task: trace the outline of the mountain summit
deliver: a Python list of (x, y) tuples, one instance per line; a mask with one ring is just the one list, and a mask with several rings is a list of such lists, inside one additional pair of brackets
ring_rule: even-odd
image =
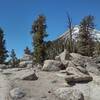
[[(95, 28), (92, 32), (91, 30), (91, 33), (93, 36), (95, 40), (99, 40), (100, 42), (100, 31), (96, 29)], [(79, 33), (79, 25), (75, 25), (74, 29), (73, 27), (72, 38), (75, 39), (76, 39)], [(55, 40), (66, 40), (69, 36), (69, 31), (68, 30), (66, 31)]]

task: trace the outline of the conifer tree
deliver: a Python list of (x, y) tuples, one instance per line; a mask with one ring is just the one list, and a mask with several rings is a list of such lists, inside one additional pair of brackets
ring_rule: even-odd
[(29, 49), (27, 45), (25, 49), (24, 48), (24, 53), (30, 55), (31, 53), (30, 49)]
[(94, 47), (94, 43), (93, 38), (91, 32), (93, 31), (94, 27), (94, 17), (90, 15), (85, 17), (84, 17), (82, 21), (80, 22), (80, 26), (78, 40), (78, 53), (79, 53), (85, 56), (92, 56), (93, 55)]
[(19, 63), (19, 61), (16, 56), (16, 54), (13, 48), (10, 55), (10, 58), (11, 56), (10, 63), (12, 66), (13, 67), (18, 67)]
[(5, 61), (8, 56), (7, 52), (8, 52), (6, 49), (5, 44), (4, 33), (2, 29), (0, 27), (0, 64), (6, 63), (5, 62)]
[(34, 51), (34, 55), (36, 59), (36, 62), (42, 64), (45, 59), (46, 55), (46, 50), (44, 38), (47, 37), (46, 28), (46, 21), (45, 16), (41, 15), (39, 15), (37, 19), (37, 20), (34, 21), (32, 27), (33, 41)]

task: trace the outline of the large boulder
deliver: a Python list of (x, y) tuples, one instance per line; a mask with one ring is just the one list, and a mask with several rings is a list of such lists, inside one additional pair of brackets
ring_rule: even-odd
[(52, 60), (45, 60), (44, 63), (42, 70), (45, 71), (59, 71), (59, 70), (64, 68), (64, 66), (60, 61)]
[(56, 56), (55, 59), (55, 60), (60, 61), (61, 61), (60, 56)]
[(83, 74), (89, 75), (89, 73), (83, 68), (82, 68), (79, 66), (80, 69), (79, 69), (76, 67), (67, 67), (66, 70), (67, 75), (85, 75)]
[(98, 57), (94, 57), (93, 59), (95, 63), (100, 63), (100, 56), (96, 56)]
[(8, 66), (4, 64), (0, 64), (0, 69), (6, 69), (7, 67)]
[(37, 64), (35, 65), (37, 69), (42, 69), (43, 66), (41, 64)]
[(67, 73), (65, 80), (68, 81), (66, 82), (70, 84), (71, 83), (75, 84), (76, 83), (83, 82), (87, 82), (92, 81), (92, 77), (91, 77), (86, 69), (87, 68), (81, 67), (83, 66), (78, 66), (74, 65), (74, 63), (70, 61), (68, 67), (66, 69), (66, 75)]
[(24, 90), (20, 88), (15, 88), (10, 91), (10, 95), (13, 100), (17, 100), (23, 98), (25, 95)]
[(83, 93), (78, 90), (79, 89), (67, 88), (60, 88), (56, 90), (55, 89), (54, 93), (57, 98), (59, 98), (59, 100), (84, 100), (84, 98)]
[(94, 73), (98, 75), (100, 75), (100, 67), (97, 63), (96, 65), (96, 61), (90, 57), (79, 55), (81, 54), (74, 53), (70, 53), (71, 57), (72, 56), (71, 60), (75, 66), (81, 66), (81, 68), (85, 68), (88, 72)]
[(24, 67), (28, 67), (26, 66), (30, 67), (33, 63), (33, 60), (31, 55), (25, 54), (24, 54), (23, 58), (20, 59), (19, 67), (23, 68)]
[(87, 62), (85, 63), (87, 71), (93, 73), (97, 75), (100, 75), (100, 69), (99, 71), (100, 67), (100, 66), (93, 62)]
[(68, 51), (65, 49), (64, 50), (60, 55), (59, 55), (62, 62), (65, 60), (69, 60), (70, 59), (70, 55)]
[(79, 75), (81, 76), (77, 75), (68, 75), (67, 77), (66, 75), (65, 81), (66, 79), (67, 83), (71, 84), (80, 83), (86, 83), (92, 81), (94, 79), (89, 75), (81, 75), (83, 76)]
[(85, 74), (89, 75), (89, 73), (85, 67), (81, 66), (77, 66), (77, 69), (81, 72)]
[(19, 59), (22, 61), (28, 61), (32, 60), (32, 56), (27, 54), (24, 54), (23, 58)]
[[(93, 73), (91, 73), (92, 78), (93, 76), (93, 81), (87, 83), (81, 84), (83, 83), (78, 83), (78, 84), (71, 86), (73, 85), (65, 87), (64, 86), (65, 90), (67, 90), (68, 87), (70, 91), (70, 89), (75, 89), (81, 91), (84, 96), (84, 100), (99, 100), (100, 98), (100, 76), (98, 76)], [(59, 97), (60, 95), (61, 94), (56, 95)], [(63, 99), (60, 99), (60, 100), (64, 100)], [(68, 99), (64, 99), (65, 100), (66, 100)], [(65, 86), (66, 86), (66, 85), (65, 84)], [(63, 93), (62, 92), (62, 94), (63, 94)], [(65, 96), (66, 96), (66, 95), (65, 94)], [(79, 100), (80, 100), (80, 99), (79, 98)]]
[(71, 56), (70, 56), (69, 52), (65, 49), (64, 50), (62, 53), (55, 57), (55, 60), (60, 61), (63, 63), (63, 66), (64, 64), (67, 68), (68, 62), (69, 60)]
[(94, 74), (92, 74), (93, 79), (94, 80), (90, 82), (85, 84), (80, 84), (80, 83), (73, 86), (74, 89), (77, 89), (83, 93), (84, 97), (85, 100), (99, 100), (100, 98), (100, 76), (98, 76)]
[(20, 61), (19, 66), (19, 67), (23, 68), (28, 66), (26, 65), (32, 65), (33, 62), (31, 61)]
[(68, 66), (69, 67), (76, 67), (74, 63), (71, 61), (69, 61)]
[(70, 53), (70, 54), (73, 60), (74, 59), (81, 59), (85, 57), (80, 54), (76, 53)]
[(14, 78), (20, 79), (23, 80), (37, 80), (38, 78), (36, 74), (35, 70), (31, 69), (24, 69), (26, 70), (21, 70), (17, 72), (15, 72), (15, 74)]
[(66, 69), (66, 72), (71, 73), (75, 74), (74, 75), (78, 74), (78, 76), (80, 72), (82, 75), (82, 73), (87, 74), (88, 74), (88, 72), (84, 66), (81, 66), (78, 62), (77, 64), (72, 61), (69, 61), (68, 66)]
[(33, 64), (29, 63), (31, 64), (27, 64), (27, 68), (31, 68), (34, 67)]
[(79, 54), (75, 53), (70, 53), (71, 57), (71, 61), (75, 64), (73, 65), (85, 67), (85, 63), (86, 57), (83, 56)]
[(36, 74), (34, 73), (30, 73), (28, 74), (29, 73), (23, 75), (23, 77), (22, 75), (20, 79), (25, 80), (37, 80), (38, 78)]

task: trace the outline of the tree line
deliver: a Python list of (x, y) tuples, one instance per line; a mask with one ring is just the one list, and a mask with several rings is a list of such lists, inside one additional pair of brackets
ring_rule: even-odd
[[(46, 30), (47, 26), (46, 21), (46, 17), (43, 15), (39, 15), (35, 21), (33, 21), (31, 33), (32, 37), (33, 50), (32, 53), (28, 47), (25, 48), (24, 52), (31, 55), (35, 58), (34, 62), (38, 63), (43, 64), (44, 60), (47, 59), (54, 59), (54, 57), (60, 53), (65, 49), (67, 49), (68, 52), (71, 53), (73, 52), (81, 54), (85, 56), (91, 56), (91, 57), (95, 55), (100, 55), (100, 41), (96, 40), (94, 40), (94, 36), (92, 35), (92, 31), (95, 29), (94, 16), (89, 15), (84, 17), (81, 21), (79, 25), (79, 32), (77, 36), (77, 39), (74, 39), (73, 36), (74, 25), (73, 25), (71, 17), (68, 14), (67, 17), (67, 22), (66, 20), (68, 31), (68, 37), (65, 38), (64, 41), (59, 40), (51, 41), (45, 41), (45, 39), (48, 35)], [(5, 43), (4, 33), (2, 29), (0, 27), (0, 64), (4, 64), (5, 63), (8, 56), (8, 52), (6, 48)], [(15, 68), (19, 61), (16, 56), (14, 49), (12, 49), (10, 56), (11, 58), (9, 62), (14, 66), (15, 66)]]

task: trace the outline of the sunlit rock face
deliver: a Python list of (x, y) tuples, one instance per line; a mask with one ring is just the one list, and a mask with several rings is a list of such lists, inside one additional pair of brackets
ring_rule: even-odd
[(28, 66), (32, 67), (33, 62), (32, 57), (31, 55), (25, 54), (24, 55), (20, 60), (19, 67), (28, 67), (26, 66), (30, 67)]

